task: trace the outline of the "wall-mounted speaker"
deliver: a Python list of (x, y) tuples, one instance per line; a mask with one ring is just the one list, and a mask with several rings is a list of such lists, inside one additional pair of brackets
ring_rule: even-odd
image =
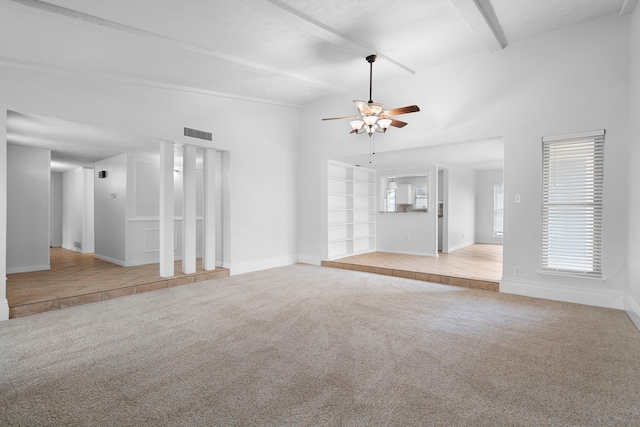
[(98, 174), (98, 178), (106, 178), (107, 176), (107, 171), (99, 171)]

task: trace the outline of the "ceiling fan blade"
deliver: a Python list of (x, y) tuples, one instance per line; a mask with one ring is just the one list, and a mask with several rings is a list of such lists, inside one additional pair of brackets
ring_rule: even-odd
[(407, 125), (407, 123), (405, 122), (393, 119), (391, 119), (391, 126), (398, 127), (396, 128), (401, 128)]
[(356, 106), (361, 114), (362, 116), (371, 114), (371, 111), (367, 102), (358, 100), (353, 101)]
[(339, 117), (329, 118), (325, 118), (321, 119), (324, 121), (331, 120), (343, 120), (352, 119), (356, 119), (359, 117), (357, 116), (350, 116), (346, 117)]
[(391, 116), (404, 114), (421, 111), (417, 105), (412, 105), (410, 106), (409, 106), (398, 108), (391, 109), (383, 112), (381, 115), (386, 116)]

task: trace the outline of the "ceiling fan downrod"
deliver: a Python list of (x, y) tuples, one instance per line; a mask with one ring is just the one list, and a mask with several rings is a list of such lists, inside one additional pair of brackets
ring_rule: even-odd
[(366, 59), (370, 65), (370, 83), (369, 92), (370, 94), (368, 103), (371, 104), (373, 103), (372, 96), (372, 70), (373, 64), (375, 61), (377, 57), (377, 55), (373, 54), (366, 57)]

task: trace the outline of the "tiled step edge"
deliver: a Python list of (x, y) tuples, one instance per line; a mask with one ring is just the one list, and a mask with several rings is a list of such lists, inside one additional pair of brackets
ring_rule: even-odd
[(197, 282), (225, 277), (229, 276), (229, 269), (222, 269), (217, 271), (198, 273), (193, 275), (160, 280), (148, 283), (129, 286), (81, 295), (54, 299), (45, 301), (14, 306), (9, 308), (9, 318), (15, 318), (70, 307), (78, 305), (102, 301), (114, 298), (140, 293)]
[(321, 266), (371, 273), (405, 278), (429, 282), (465, 287), (469, 288), (495, 291), (499, 291), (499, 283), (497, 282), (450, 276), (426, 273), (377, 267), (354, 264), (344, 263), (333, 261), (322, 261)]

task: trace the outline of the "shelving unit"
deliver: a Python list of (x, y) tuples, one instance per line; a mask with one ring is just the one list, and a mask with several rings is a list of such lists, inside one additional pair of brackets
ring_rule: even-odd
[(375, 251), (376, 244), (375, 237), (375, 193), (374, 189), (375, 171), (333, 161), (329, 161), (327, 166), (328, 228), (328, 259), (332, 260), (357, 254)]

